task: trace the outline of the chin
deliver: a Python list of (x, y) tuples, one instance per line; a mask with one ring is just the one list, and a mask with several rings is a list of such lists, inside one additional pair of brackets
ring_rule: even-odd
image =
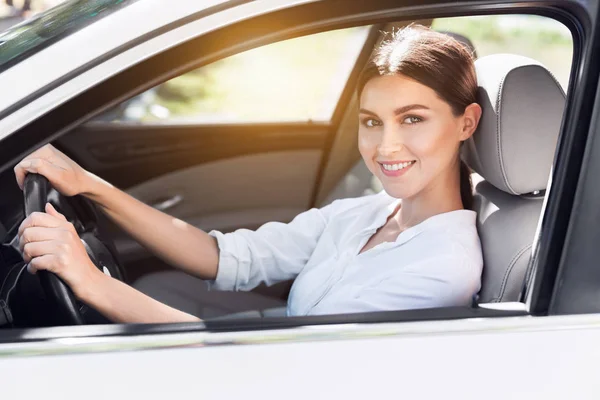
[(406, 186), (408, 185), (390, 184), (382, 180), (382, 185), (387, 194), (392, 197), (399, 199), (406, 199), (412, 197), (418, 192), (412, 188)]

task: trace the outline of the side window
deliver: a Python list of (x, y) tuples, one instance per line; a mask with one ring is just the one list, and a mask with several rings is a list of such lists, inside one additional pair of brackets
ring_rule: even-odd
[(329, 122), (348, 77), (366, 40), (370, 28), (366, 26), (321, 33), (289, 40), (254, 49), (229, 57), (174, 78), (143, 93), (101, 116), (98, 120), (109, 121), (130, 122), (144, 124), (204, 124), (266, 122)]
[(498, 15), (496, 16), (477, 16), (435, 19), (431, 27), (436, 30), (462, 35), (471, 41), (478, 57), (500, 53), (508, 53), (526, 56), (540, 62), (551, 71), (566, 92), (568, 85), (573, 55), (573, 43), (570, 31), (558, 21), (549, 18), (531, 15)]

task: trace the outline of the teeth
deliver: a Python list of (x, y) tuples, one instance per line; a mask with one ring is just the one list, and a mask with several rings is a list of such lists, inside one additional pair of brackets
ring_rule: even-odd
[(395, 164), (382, 164), (384, 169), (391, 171), (395, 171), (400, 170), (407, 167), (408, 166), (413, 164), (415, 162), (413, 161), (409, 161), (411, 162), (407, 162)]

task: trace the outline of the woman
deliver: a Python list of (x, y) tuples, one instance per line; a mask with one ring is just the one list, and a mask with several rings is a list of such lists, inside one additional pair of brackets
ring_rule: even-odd
[[(450, 37), (422, 27), (409, 27), (395, 33), (380, 46), (360, 78), (358, 88), (360, 103), (359, 150), (370, 171), (381, 180), (385, 190), (376, 195), (354, 199), (339, 200), (321, 209), (313, 209), (301, 214), (288, 224), (273, 222), (264, 225), (256, 231), (241, 230), (227, 234), (214, 231), (209, 234), (147, 206), (86, 171), (53, 147), (47, 146), (33, 153), (15, 167), (17, 181), (22, 188), (25, 175), (31, 171), (46, 176), (57, 190), (68, 196), (81, 194), (95, 202), (114, 221), (152, 252), (177, 268), (208, 281), (213, 288), (227, 290), (249, 290), (262, 282), (269, 284), (295, 278), (288, 302), (288, 315), (302, 315), (467, 305), (479, 290), (482, 261), (480, 244), (475, 225), (475, 213), (471, 211), (472, 191), (468, 168), (459, 159), (460, 144), (474, 133), (481, 115), (481, 108), (476, 102), (477, 84), (472, 56), (464, 46)], [(37, 213), (27, 218), (19, 228), (20, 243), (31, 273), (43, 269), (56, 273), (70, 286), (77, 297), (116, 322), (170, 322), (198, 320), (195, 316), (173, 309), (98, 271), (89, 259), (72, 226), (48, 203), (45, 213)]]

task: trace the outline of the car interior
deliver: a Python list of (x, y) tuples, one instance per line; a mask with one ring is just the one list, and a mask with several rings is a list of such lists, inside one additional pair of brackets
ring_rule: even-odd
[[(357, 99), (354, 90), (356, 78), (385, 31), (396, 29), (415, 21), (397, 23), (367, 27), (353, 66), (346, 77), (331, 117), (327, 121), (235, 122), (138, 123), (122, 120), (123, 111), (141, 99), (141, 95), (79, 126), (52, 143), (85, 168), (140, 200), (206, 231), (215, 230), (230, 232), (242, 228), (254, 229), (269, 221), (287, 222), (306, 209), (324, 206), (337, 199), (372, 194), (383, 189), (366, 167), (357, 150)], [(515, 54), (494, 54), (477, 57), (480, 52), (468, 37), (452, 31), (445, 31), (469, 47), (476, 58), (476, 68), (479, 85), (479, 100), (484, 112), (476, 133), (463, 147), (463, 158), (472, 170), (477, 221), (484, 257), (482, 288), (473, 305), (522, 302), (532, 250), (539, 224), (565, 105), (565, 91), (551, 71), (534, 59)], [(16, 249), (15, 232), (25, 215), (41, 207), (35, 202), (50, 201), (73, 222), (89, 248), (95, 262), (143, 292), (174, 307), (204, 318), (285, 317), (285, 304), (292, 281), (269, 286), (262, 285), (250, 292), (210, 292), (201, 280), (176, 271), (154, 256), (115, 226), (88, 202), (80, 198), (65, 198), (41, 182), (31, 180), (24, 193), (17, 187), (12, 169), (0, 174), (0, 237), (3, 243), (0, 252), (0, 298), (15, 327), (57, 326), (56, 305), (48, 299), (37, 277), (22, 272), (23, 260)], [(86, 324), (107, 323), (99, 314), (72, 298), (69, 304), (82, 318), (71, 319), (71, 323)], [(433, 20), (416, 21), (429, 27)], [(188, 293), (196, 293), (192, 302)]]

